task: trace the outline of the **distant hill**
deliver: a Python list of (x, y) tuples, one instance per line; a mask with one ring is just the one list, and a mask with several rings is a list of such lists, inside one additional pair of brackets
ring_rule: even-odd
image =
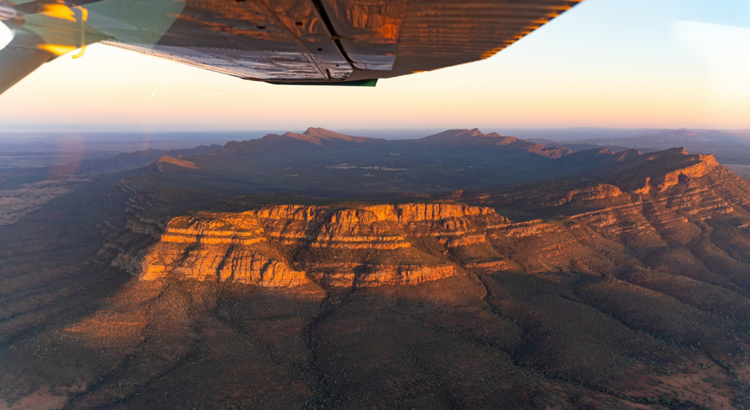
[(16, 185), (50, 179), (56, 179), (69, 176), (93, 176), (146, 166), (164, 156), (176, 158), (185, 156), (205, 153), (209, 151), (221, 149), (221, 145), (213, 144), (209, 146), (203, 145), (188, 149), (176, 149), (168, 150), (150, 149), (128, 153), (122, 153), (112, 157), (102, 159), (75, 161), (62, 164), (40, 167), (0, 170), (0, 187), (7, 188)]
[[(511, 184), (546, 178), (551, 175), (566, 176), (602, 165), (602, 161), (563, 161), (575, 151), (562, 147), (550, 147), (495, 133), (485, 134), (477, 129), (450, 130), (419, 139), (401, 140), (389, 140), (350, 136), (319, 128), (311, 128), (303, 133), (270, 134), (256, 140), (229, 142), (220, 149), (184, 157), (197, 167), (199, 171), (161, 164), (154, 172), (165, 178), (196, 187), (224, 192), (258, 191), (318, 193), (325, 196), (333, 192), (370, 192), (439, 191), (447, 189), (477, 189), (488, 185)], [(600, 159), (605, 162), (613, 159), (605, 154)]]
[[(529, 142), (536, 143), (551, 148), (559, 147), (560, 148), (567, 148), (573, 151), (580, 151), (604, 148), (614, 152), (618, 152), (627, 150), (632, 148), (624, 146), (601, 143), (576, 143), (572, 142), (564, 143), (547, 139), (537, 138), (528, 139)], [(657, 151), (657, 149), (642, 148), (642, 152), (648, 152)]]
[(640, 133), (627, 137), (581, 139), (563, 142), (546, 139), (537, 141), (551, 147), (567, 147), (574, 150), (595, 146), (605, 147), (614, 151), (629, 148), (637, 149), (643, 152), (652, 152), (678, 146), (683, 147), (690, 153), (701, 154), (714, 154), (720, 163), (733, 164), (750, 164), (750, 136), (745, 134), (711, 130), (696, 131), (682, 128), (684, 129), (651, 131)]
[(592, 139), (571, 141), (571, 143), (587, 143), (600, 145), (605, 144), (628, 146), (628, 147), (639, 146), (658, 149), (677, 144), (683, 145), (689, 144), (745, 145), (750, 143), (750, 140), (737, 135), (718, 131), (709, 131), (697, 132), (682, 128), (677, 130), (664, 130), (636, 135), (631, 137), (604, 139)]
[(573, 150), (563, 147), (559, 148), (555, 147), (547, 147), (543, 145), (519, 139), (514, 137), (502, 136), (496, 133), (485, 134), (475, 128), (471, 130), (450, 130), (420, 139), (420, 142), (426, 144), (436, 144), (453, 145), (460, 148), (473, 147), (479, 147), (502, 146), (510, 150), (524, 151), (550, 158), (558, 158), (573, 153)]
[(96, 161), (88, 161), (81, 163), (80, 167), (76, 170), (77, 175), (90, 172), (111, 172), (120, 170), (135, 166), (141, 166), (153, 162), (159, 158), (165, 156), (169, 156), (174, 158), (205, 153), (209, 151), (215, 151), (221, 149), (222, 145), (213, 144), (209, 146), (203, 145), (188, 149), (179, 149), (165, 150), (151, 149), (129, 153), (123, 153), (108, 159)]

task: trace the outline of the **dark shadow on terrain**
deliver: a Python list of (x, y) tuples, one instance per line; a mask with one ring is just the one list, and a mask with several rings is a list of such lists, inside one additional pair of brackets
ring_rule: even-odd
[[(700, 331), (709, 332), (714, 341), (724, 338), (728, 348), (740, 348), (745, 342), (734, 342), (703, 313), (680, 307), (684, 320), (697, 326), (696, 341), (676, 339), (694, 333), (671, 315), (642, 315), (667, 310), (674, 299), (623, 282), (572, 272), (529, 274), (506, 272), (494, 274), (462, 275), (414, 286), (386, 286), (326, 292), (314, 284), (279, 291), (238, 284), (170, 280), (150, 282), (131, 280), (97, 309), (19, 341), (4, 353), (3, 377), (16, 383), (5, 386), (55, 386), (60, 394), (70, 394), (69, 409), (170, 408), (372, 408), (486, 408), (501, 403), (509, 408), (626, 408), (653, 400), (671, 408), (699, 408), (708, 395), (694, 388), (689, 394), (673, 394), (680, 380), (694, 375), (683, 363), (701, 362), (714, 382), (701, 386), (717, 396), (732, 378), (713, 355), (724, 354), (723, 348), (704, 344)], [(84, 393), (68, 393), (65, 388), (84, 381), (88, 384)], [(637, 302), (626, 307), (614, 305), (620, 297)], [(627, 290), (607, 293), (612, 286)], [(5, 389), (6, 399), (15, 396)]]
[(125, 209), (122, 205), (128, 194), (113, 188), (122, 176), (116, 178), (103, 178), (79, 188), (76, 192), (56, 198), (12, 225), (0, 226), (0, 328), (0, 360), (4, 361), (9, 348), (16, 344), (35, 338), (41, 332), (63, 327), (78, 320), (103, 306), (101, 301), (114, 294), (131, 277), (123, 271), (110, 267), (111, 258), (97, 256), (107, 235), (106, 221), (124, 224)]

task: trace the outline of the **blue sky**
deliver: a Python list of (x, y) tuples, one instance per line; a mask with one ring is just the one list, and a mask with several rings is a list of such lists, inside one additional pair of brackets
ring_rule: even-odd
[(250, 82), (104, 46), (91, 46), (84, 57), (75, 61), (65, 55), (40, 69), (0, 97), (0, 130), (119, 130), (123, 131), (303, 129), (311, 125), (334, 129), (401, 128), (554, 128), (584, 126), (624, 128), (695, 128), (750, 129), (750, 10), (750, 0), (587, 0), (489, 60), (431, 72), (381, 81), (375, 89), (364, 88), (279, 86)]

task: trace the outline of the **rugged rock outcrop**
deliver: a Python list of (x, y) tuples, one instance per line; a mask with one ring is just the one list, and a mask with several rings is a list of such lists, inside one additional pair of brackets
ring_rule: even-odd
[[(144, 250), (122, 250), (113, 263), (148, 281), (173, 275), (201, 280), (230, 281), (267, 287), (294, 286), (311, 281), (330, 286), (373, 286), (387, 284), (416, 284), (469, 271), (486, 272), (519, 269), (529, 272), (570, 269), (608, 276), (617, 263), (644, 265), (633, 258), (696, 242), (706, 231), (707, 220), (719, 230), (723, 226), (735, 226), (750, 221), (750, 186), (717, 163), (712, 156), (688, 155), (682, 148), (630, 158), (606, 169), (599, 178), (587, 183), (565, 181), (539, 185), (509, 193), (452, 193), (457, 199), (534, 213), (551, 218), (512, 222), (487, 206), (470, 206), (458, 203), (425, 203), (330, 206), (280, 205), (257, 207), (244, 212), (199, 212), (171, 219), (168, 224), (160, 226), (143, 218), (131, 219), (128, 229), (157, 238), (159, 242)], [(639, 189), (631, 189), (634, 180), (643, 179)]]
[[(720, 165), (719, 164), (712, 155), (698, 155), (696, 160), (694, 159), (695, 164), (667, 173), (657, 181), (658, 187), (662, 191), (678, 184), (681, 177), (689, 181), (690, 178), (699, 178), (707, 175), (715, 168)], [(683, 150), (684, 154), (687, 155), (687, 152)]]
[(553, 194), (538, 198), (539, 205), (546, 207), (553, 207), (565, 205), (573, 202), (584, 201), (603, 200), (611, 198), (615, 198), (624, 194), (618, 187), (608, 184), (597, 184), (593, 186), (571, 190), (567, 192), (559, 194)]
[(216, 243), (197, 247), (193, 243), (179, 242), (171, 242), (163, 237), (161, 242), (148, 252), (140, 262), (141, 266), (140, 279), (145, 280), (154, 280), (169, 274), (186, 279), (225, 281), (269, 287), (281, 287), (301, 285), (310, 281), (303, 272), (293, 269), (281, 258), (275, 259), (272, 250), (239, 245)]
[[(436, 247), (450, 249), (485, 243), (487, 231), (507, 225), (509, 221), (490, 208), (453, 204), (438, 203), (336, 207), (288, 205), (266, 207), (239, 213), (201, 212), (172, 219), (160, 235), (159, 242), (136, 255), (126, 253), (118, 256), (115, 263), (139, 275), (142, 280), (153, 280), (171, 275), (200, 280), (229, 281), (268, 287), (299, 285), (314, 280), (334, 286), (368, 286), (386, 284), (415, 284), (458, 274), (460, 270), (454, 263), (436, 258), (423, 248)], [(151, 234), (151, 230), (136, 221), (127, 225), (136, 232)]]
[[(373, 286), (387, 284), (416, 284), (473, 270), (483, 272), (521, 269), (530, 272), (571, 269), (604, 275), (614, 269), (613, 260), (620, 258), (628, 264), (642, 265), (617, 246), (627, 246), (635, 256), (694, 242), (703, 234), (706, 221), (718, 218), (715, 225), (728, 223), (725, 214), (735, 226), (749, 219), (750, 187), (709, 156), (690, 156), (680, 149), (631, 160), (640, 164), (622, 164), (623, 172), (603, 175), (602, 182), (547, 185), (511, 194), (482, 194), (469, 199), (464, 191), (456, 194), (474, 202), (558, 214), (554, 219), (512, 222), (486, 206), (472, 206), (456, 203), (417, 203), (390, 205), (309, 206), (297, 205), (266, 206), (239, 213), (201, 212), (174, 218), (163, 228), (142, 219), (131, 220), (127, 226), (133, 231), (159, 237), (159, 242), (144, 251), (120, 253), (114, 263), (148, 281), (173, 275), (201, 280), (230, 281), (268, 287), (293, 286), (312, 281), (331, 286)], [(647, 175), (644, 190), (627, 190), (631, 182), (624, 175)]]

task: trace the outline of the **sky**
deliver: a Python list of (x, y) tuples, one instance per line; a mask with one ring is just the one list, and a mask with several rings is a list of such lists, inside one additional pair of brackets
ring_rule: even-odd
[[(0, 97), (0, 132), (49, 131), (131, 131), (135, 132), (188, 131), (298, 130), (313, 126), (334, 129), (437, 129), (478, 127), (484, 131), (506, 128), (565, 128), (572, 127), (750, 129), (750, 0), (587, 0), (489, 59), (455, 67), (380, 81), (376, 88), (283, 86), (247, 81), (103, 45), (90, 46), (83, 58), (74, 60), (68, 55), (49, 62)], [(9, 40), (9, 31), (0, 25), (0, 48)]]

